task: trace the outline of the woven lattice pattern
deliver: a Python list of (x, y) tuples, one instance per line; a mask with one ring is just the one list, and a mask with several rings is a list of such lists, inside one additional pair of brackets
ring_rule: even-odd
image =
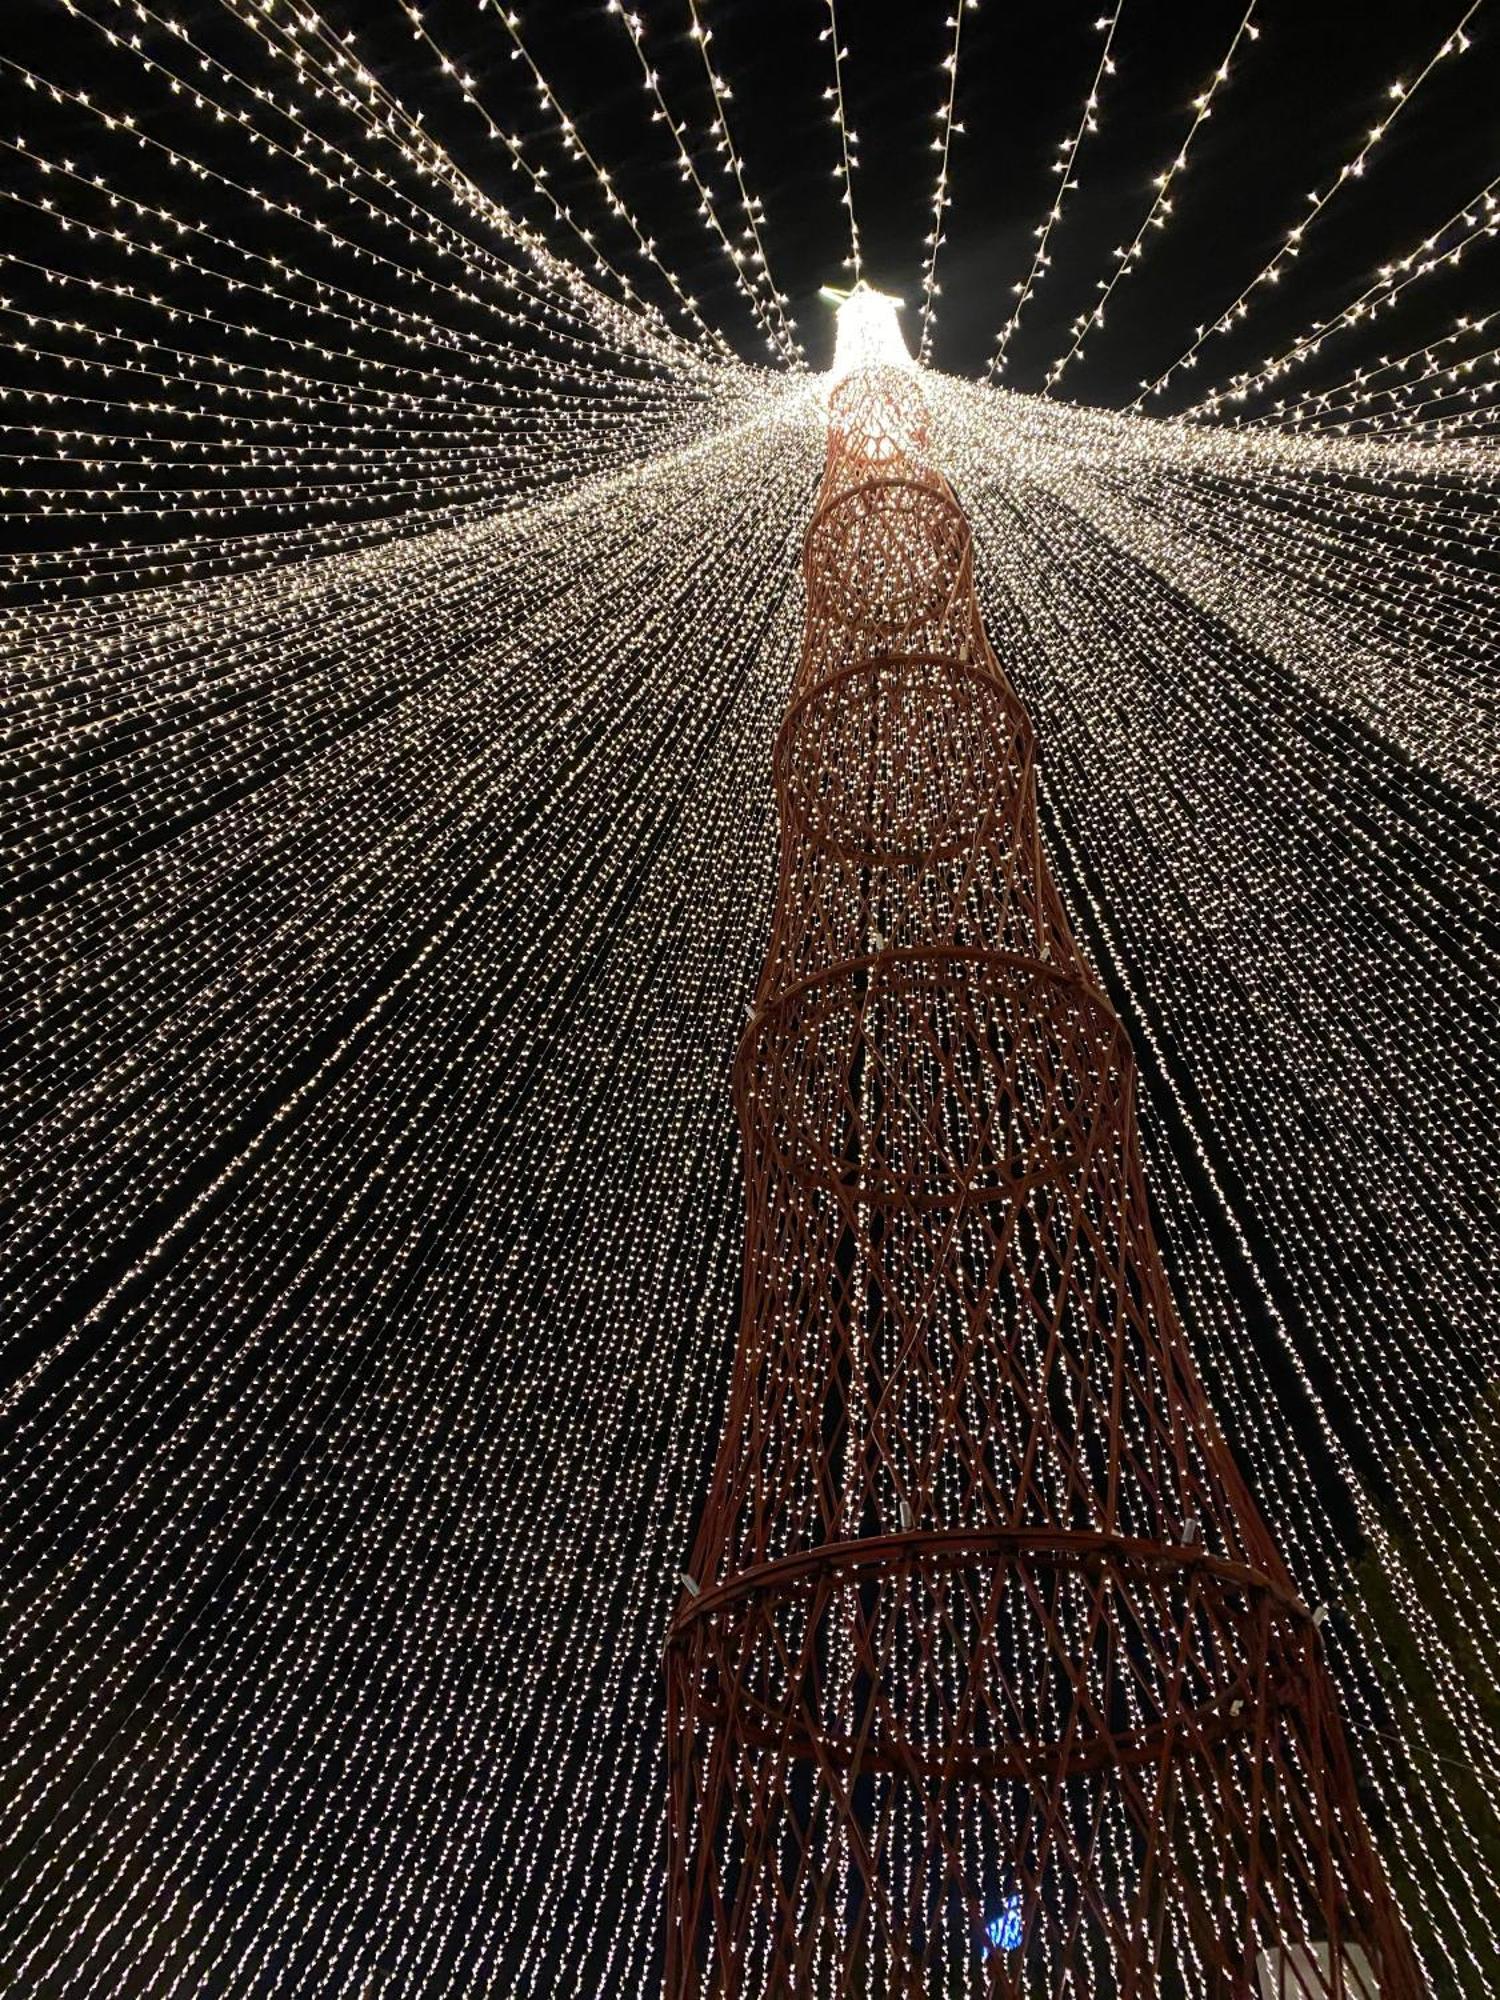
[(884, 368), (852, 374), (832, 394), (826, 475), (806, 541), (806, 640), (774, 759), (783, 834), (774, 933), (734, 1073), (749, 1197), (743, 1317), (727, 1424), (669, 1652), (671, 1803), (670, 1993), (725, 1995), (1299, 1995), (1404, 2000), (1421, 1986), (1361, 1817), (1314, 1618), (1301, 1600), (1214, 1424), (1182, 1338), (1151, 1229), (1135, 1138), (1131, 1046), (1075, 943), (1040, 850), (1034, 732), (981, 627), (963, 509), (931, 461), (917, 377)]

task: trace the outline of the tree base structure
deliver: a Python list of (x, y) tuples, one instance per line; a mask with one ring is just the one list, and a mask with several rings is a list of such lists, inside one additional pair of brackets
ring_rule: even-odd
[(1215, 1423), (1183, 1340), (1150, 1224), (1135, 1134), (1131, 1045), (1074, 940), (1041, 852), (1033, 727), (983, 633), (963, 509), (932, 463), (916, 372), (855, 359), (831, 391), (826, 473), (805, 544), (807, 619), (803, 653), (774, 756), (782, 841), (774, 932), (733, 1079), (748, 1178), (743, 1313), (725, 1430), (668, 1651), (669, 2000), (904, 2000), (951, 1995), (1414, 2000), (1425, 1988), (1365, 1827), (1316, 1619), (1300, 1598)]
[[(695, 1603), (673, 1635), (670, 1696), (673, 1719), (692, 1718), (673, 1798), (676, 1840), (690, 1852), (706, 1819), (718, 1840), (700, 1849), (698, 1964), (723, 1968), (712, 1993), (1013, 1994), (1054, 1991), (989, 1942), (997, 1916), (1018, 1895), (1034, 1960), (1069, 1965), (1069, 1991), (1262, 1997), (1262, 1940), (1297, 1903), (1296, 1886), (1279, 1881), (1276, 1845), (1251, 1842), (1241, 1803), (1259, 1792), (1266, 1821), (1295, 1803), (1304, 1772), (1317, 1772), (1327, 1794), (1347, 1783), (1336, 1715), (1324, 1710), (1316, 1634), (1307, 1611), (1269, 1577), (1201, 1554), (1090, 1534), (989, 1534), (907, 1534), (828, 1544), (736, 1576)], [(1037, 1627), (1093, 1630), (1086, 1656), (1065, 1645), (1040, 1681), (1001, 1666), (1026, 1654)], [(1227, 1876), (1195, 1864), (1221, 1858), (1227, 1826), (1239, 1830)], [(1286, 1994), (1326, 1992), (1305, 1972), (1287, 1975)], [(833, 1648), (850, 1664), (834, 1677), (821, 1664)], [(1344, 1991), (1377, 1993), (1350, 1974)], [(758, 1967), (744, 1983), (731, 1967)]]

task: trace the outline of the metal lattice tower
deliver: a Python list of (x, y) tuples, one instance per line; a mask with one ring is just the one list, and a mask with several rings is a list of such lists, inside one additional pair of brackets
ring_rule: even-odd
[(1411, 2000), (1423, 1986), (1366, 1831), (1319, 1636), (1219, 1433), (1185, 1346), (1149, 1222), (1134, 1122), (1132, 1048), (1075, 942), (1040, 851), (1034, 730), (983, 633), (966, 516), (927, 454), (927, 417), (916, 373), (865, 353), (831, 392), (826, 470), (805, 544), (806, 641), (774, 755), (782, 835), (774, 930), (734, 1077), (749, 1187), (742, 1321), (726, 1426), (668, 1654), (670, 1801), (668, 1996), (1192, 1995), (1194, 2000), (1261, 2000), (1264, 1993)]

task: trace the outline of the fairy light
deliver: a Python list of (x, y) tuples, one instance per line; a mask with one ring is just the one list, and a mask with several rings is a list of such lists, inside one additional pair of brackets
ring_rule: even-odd
[(1260, 31), (1253, 20), (1257, 0), (1250, 0), (1235, 30), (1226, 53), (1193, 101), (1194, 119), (1179, 149), (1154, 181), (1155, 196), (1130, 245), (1115, 252), (1116, 266), (1107, 280), (1098, 280), (1099, 297), (1093, 307), (1072, 322), (1072, 344), (1049, 368), (1043, 387), (1050, 392), (1074, 360), (1081, 358), (1088, 335), (1105, 323), (1105, 310), (1116, 289), (1143, 258), (1150, 231), (1165, 229), (1173, 211), (1172, 192), (1175, 182), (1186, 169), (1194, 139), (1211, 114), (1214, 96), (1229, 81), (1233, 63), (1241, 41), (1258, 39)]
[(1292, 262), (1301, 255), (1308, 232), (1345, 188), (1363, 176), (1367, 162), (1426, 81), (1446, 58), (1466, 52), (1471, 43), (1466, 31), (1483, 0), (1470, 0), (1454, 28), (1448, 32), (1411, 83), (1396, 78), (1386, 91), (1388, 110), (1368, 131), (1362, 143), (1324, 187), (1308, 191), (1306, 214), (1292, 226), (1278, 250), (1213, 322), (1198, 329), (1191, 344), (1154, 379), (1141, 385), (1141, 393), (1131, 407), (1140, 410), (1148, 398), (1160, 395), (1180, 372), (1194, 367), (1207, 340), (1231, 332), (1248, 318), (1261, 288), (1279, 283)]
[[(1500, 347), (1491, 347), (1458, 359), (1442, 356), (1440, 343), (1422, 351), (1429, 365), (1394, 382), (1375, 386), (1361, 385), (1340, 395), (1328, 390), (1271, 410), (1247, 422), (1274, 424), (1299, 431), (1345, 436), (1368, 432), (1414, 440), (1426, 437), (1458, 437), (1470, 433), (1483, 435), (1482, 422), (1488, 399), (1500, 388)], [(1456, 400), (1467, 407), (1447, 411), (1439, 407)]]
[(1452, 391), (1467, 406), (1457, 410), (1401, 417), (1401, 435), (1445, 440), (1478, 442), (1491, 439), (1494, 434), (1496, 413), (1493, 407), (1493, 399), (1500, 390), (1500, 371), (1488, 380)]
[(756, 281), (765, 289), (766, 299), (778, 322), (780, 342), (796, 366), (805, 366), (805, 352), (798, 339), (796, 323), (789, 313), (790, 298), (775, 286), (762, 233), (764, 210), (760, 199), (749, 192), (743, 160), (735, 143), (728, 107), (733, 94), (729, 84), (719, 74), (709, 52), (714, 30), (704, 24), (697, 0), (688, 0), (692, 36), (698, 47), (716, 111), (710, 135), (729, 163), (746, 223), (746, 240), (751, 244)]
[[(437, 180), (485, 226), (525, 251), (526, 268), (497, 258), (489, 246), (470, 238), (403, 192), (381, 168), (359, 160), (307, 124), (291, 103), (280, 103), (204, 50), (181, 23), (157, 14), (142, 0), (103, 0), (131, 18), (149, 23), (192, 55), (198, 77), (191, 87), (193, 105), (250, 130), (256, 145), (290, 158), (328, 192), (336, 191), (381, 225), (401, 229), (410, 244), (437, 247), (467, 272), (475, 263), (512, 294), (535, 293), (532, 307), (566, 318), (602, 313), (615, 341), (680, 344), (654, 306), (639, 300), (629, 282), (591, 248), (594, 274), (615, 283), (641, 315), (621, 314), (506, 211), (465, 181), (352, 53), (352, 35), (335, 42), (310, 5), (283, 20), (246, 0), (223, 0), (227, 8), (278, 64), (288, 64), (299, 86), (316, 77), (315, 97), (326, 95), (354, 117), (377, 144), (393, 148), (407, 169), (422, 182)], [(175, 95), (185, 90), (184, 79), (152, 57), (134, 34), (125, 46), (146, 71), (162, 75)], [(544, 181), (511, 143), (511, 158), (561, 222), (567, 218)], [(98, 29), (114, 49), (123, 39), (80, 0), (61, 0), (71, 15)], [(270, 137), (256, 120), (266, 110), (273, 110), (293, 128), (291, 148)], [(209, 74), (229, 87), (237, 110), (207, 95), (201, 79)], [(330, 68), (315, 53), (319, 41), (329, 45)], [(404, 222), (391, 209), (401, 209), (410, 220)]]
[(1038, 240), (1027, 275), (1013, 287), (1016, 297), (1010, 315), (999, 330), (985, 379), (992, 383), (1004, 372), (1008, 349), (1026, 308), (1049, 267), (1048, 251), (1054, 229), (1060, 220), (1069, 193), (1076, 190), (1075, 165), (1085, 137), (1098, 129), (1098, 112), (1105, 78), (1114, 74), (1113, 43), (1122, 5), (1117, 4), (1113, 13), (1096, 19), (1095, 28), (1104, 38), (1099, 61), (1075, 133), (1062, 141), (1052, 171), (1058, 178), (1057, 193), (1042, 223), (1033, 232)]
[[(69, 164), (38, 153), (20, 138), (0, 141), (1, 147), (34, 164), (52, 182), (104, 193), (111, 212), (123, 208), (142, 222), (167, 224), (174, 233), (167, 245), (142, 240), (135, 247), (237, 289), (244, 281), (198, 261), (182, 245), (188, 236), (283, 276), (304, 282), (315, 295), (311, 302), (262, 277), (255, 291), (284, 303), (300, 318), (333, 317), (349, 327), (380, 332), (423, 348), (438, 347), (457, 354), (476, 348), (492, 370), (497, 362), (522, 372), (557, 372), (557, 364), (540, 361), (532, 348), (448, 327), (428, 314), (412, 312), (305, 273), (285, 260), (252, 252), (202, 224), (106, 189), (103, 177), (78, 174)], [(135, 133), (137, 145), (165, 155), (168, 166), (252, 195), (267, 212), (292, 213), (287, 204), (270, 200), (142, 132)], [(5, 199), (52, 215), (64, 229), (78, 227), (89, 241), (124, 238), (118, 222), (90, 222), (75, 211), (62, 208), (55, 194), (39, 204), (7, 186)], [(437, 296), (478, 304), (477, 296), (436, 284), (393, 259), (359, 247), (354, 254)], [(29, 87), (45, 89), (54, 101), (96, 110), (78, 95), (0, 58), (0, 67), (18, 73)], [(642, 380), (605, 370), (605, 379), (639, 388)], [(336, 231), (324, 230), (325, 244), (353, 250)], [(571, 363), (573, 377), (585, 380), (601, 371)], [(500, 307), (495, 317), (535, 326)], [(562, 336), (575, 349), (583, 344)]]
[(1473, 244), (1500, 233), (1500, 175), (1496, 177), (1419, 244), (1381, 267), (1375, 278), (1330, 320), (1316, 322), (1279, 355), (1268, 359), (1259, 370), (1237, 373), (1226, 388), (1212, 391), (1183, 414), (1217, 414), (1229, 403), (1237, 404), (1265, 389), (1319, 354), (1326, 340), (1391, 308), (1408, 289), (1438, 271), (1456, 268)]
[[(105, 239), (134, 255), (162, 259), (172, 273), (187, 269), (225, 287), (233, 299), (277, 299), (308, 329), (308, 335), (266, 334), (256, 321), (201, 307), (164, 306), (174, 324), (196, 322), (253, 342), (269, 339), (276, 352), (299, 352), (315, 363), (313, 370), (268, 369), (243, 357), (222, 362), (214, 349), (185, 358), (191, 371), (221, 367), (237, 401), (244, 397), (246, 373), (264, 377), (260, 387), (279, 396), (311, 391), (302, 408), (383, 400), (405, 417), (415, 406), (412, 386), (459, 396), (468, 408), (514, 406), (508, 438), (499, 449), (443, 452), (420, 445), (410, 459), (413, 476), (392, 481), (390, 452), (346, 452), (349, 477), (313, 478), (306, 463), (295, 481), (269, 481), (264, 470), (248, 480), (233, 480), (234, 462), (226, 458), (212, 484), (153, 477), (170, 471), (170, 461), (132, 453), (140, 478), (129, 483), (140, 498), (77, 481), (53, 488), (35, 476), (20, 480), (22, 500), (61, 521), (144, 512), (162, 519), (177, 515), (201, 524), (226, 522), (236, 510), (296, 516), (347, 515), (353, 506), (376, 520), (394, 504), (419, 500), (430, 517), (445, 518), (498, 493), (530, 463), (539, 468), (572, 435), (568, 457), (575, 474), (611, 462), (606, 434), (623, 420), (638, 433), (613, 462), (625, 462), (643, 446), (652, 408), (681, 409), (682, 384), (660, 374), (666, 353), (647, 336), (644, 372), (623, 373), (614, 349), (570, 332), (566, 315), (560, 324), (545, 323), (548, 339), (559, 338), (563, 355), (549, 360), (545, 349), (504, 344), (421, 311), (411, 311), (320, 276), (306, 277), (284, 258), (266, 260), (193, 219), (106, 189), (98, 173), (88, 179), (20, 142), (12, 147), (34, 163), (49, 187), (73, 190), (67, 207), (50, 194), (31, 206), (91, 244)], [(82, 94), (11, 64), (29, 91), (80, 110), (193, 180), (249, 192), (262, 209), (308, 227), (308, 218), (279, 198), (270, 198), (154, 136), (132, 117), (112, 113)], [(380, 251), (353, 245), (324, 223), (318, 233), (323, 252), (343, 246), (359, 263), (375, 263), (418, 287), (432, 306), (481, 304), (481, 297), (469, 285), (440, 285)], [(366, 351), (358, 363), (363, 382), (357, 390), (335, 376), (317, 382), (317, 362), (345, 364), (353, 350), (330, 342), (324, 329), (329, 318), (350, 331), (395, 345), (395, 355)], [(496, 357), (542, 382), (542, 393), (491, 391)], [(149, 289), (117, 280), (106, 288), (111, 299), (138, 308), (160, 308)], [(100, 292), (100, 280), (56, 270), (50, 280), (62, 288)], [(199, 80), (192, 93), (195, 106), (218, 117), (228, 116)], [(246, 285), (232, 271), (248, 262), (272, 274)], [(175, 75), (140, 48), (133, 56), (176, 86)], [(108, 215), (95, 225), (80, 204), (97, 199)], [(180, 368), (157, 371), (164, 386), (169, 375), (190, 388)], [(433, 370), (431, 359), (446, 350), (451, 358), (448, 370)], [(201, 243), (213, 252), (212, 264), (183, 246)], [(109, 375), (109, 366), (91, 357), (76, 364)], [(530, 310), (510, 317), (516, 326), (537, 324)], [(169, 229), (165, 241), (144, 232), (158, 221)], [(120, 227), (121, 214), (139, 224), (134, 236)], [(7, 186), (7, 198), (26, 205), (30, 198)], [(486, 374), (470, 375), (466, 362), (483, 364)], [(44, 316), (60, 328), (67, 324), (62, 314)], [(284, 429), (281, 438), (294, 456), (297, 449)], [(249, 445), (244, 469), (257, 462)], [(613, 365), (601, 367), (596, 356), (608, 356)], [(305, 166), (306, 154), (289, 155)], [(505, 280), (510, 267), (495, 266)], [(512, 283), (506, 295), (520, 299)]]
[(835, 0), (825, 0), (828, 24), (820, 32), (820, 40), (830, 43), (834, 83), (825, 91), (825, 100), (831, 103), (831, 116), (838, 135), (841, 160), (834, 173), (842, 182), (841, 200), (846, 210), (851, 254), (846, 263), (857, 285), (862, 277), (860, 238), (854, 200), (854, 171), (857, 164), (857, 139), (846, 117), (843, 68), (847, 53), (840, 40)]
[(1462, 368), (1470, 369), (1485, 356), (1474, 355), (1457, 362), (1450, 358), (1452, 348), (1483, 331), (1494, 315), (1469, 316), (1460, 315), (1452, 332), (1394, 357), (1382, 355), (1375, 362), (1357, 366), (1350, 375), (1318, 391), (1275, 399), (1268, 412), (1255, 421), (1300, 429), (1326, 414), (1347, 418), (1371, 403), (1393, 398), (1405, 403), (1421, 384)]
[[(519, 36), (518, 18), (507, 12), (503, 17), (518, 55), (525, 61), (542, 98), (556, 118), (569, 157), (586, 162), (592, 168), (607, 212), (624, 220), (632, 230), (640, 253), (665, 279), (676, 297), (692, 314), (701, 331), (708, 332), (697, 311), (697, 300), (689, 299), (675, 273), (661, 263), (654, 240), (646, 237), (615, 189), (611, 177), (590, 155)], [(712, 198), (682, 144), (681, 128), (673, 121), (662, 98), (657, 77), (646, 60), (642, 46), (644, 29), (639, 16), (627, 12), (618, 0), (607, 0), (606, 11), (623, 19), (641, 63), (647, 88), (656, 99), (659, 118), (666, 120), (687, 177), (694, 186), (705, 221), (733, 262), (734, 276), (748, 300), (773, 352), (780, 352), (779, 331), (768, 320), (764, 303), (740, 270), (737, 254), (721, 225)], [(519, 141), (501, 131), (484, 110), (472, 77), (461, 75), (435, 39), (417, 7), (406, 8), (415, 32), (437, 55), (444, 75), (456, 79), (463, 98), (483, 115), (491, 137), (502, 137), (518, 165), (538, 184), (546, 178), (530, 168)], [(555, 215), (569, 225), (597, 258), (596, 232), (580, 228), (571, 212), (549, 196)], [(490, 0), (476, 0), (478, 12), (485, 12)]]
[(922, 272), (922, 297), (918, 357), (923, 364), (931, 359), (932, 330), (936, 322), (935, 300), (940, 291), (936, 276), (939, 253), (945, 239), (944, 222), (950, 198), (948, 173), (952, 138), (964, 128), (954, 117), (963, 20), (966, 12), (977, 10), (978, 0), (955, 0), (954, 11), (945, 24), (952, 30), (952, 45), (943, 65), (947, 81), (945, 102), (937, 114), (940, 130), (932, 145), (940, 156), (934, 194), (932, 229), (926, 240), (927, 253)]
[[(629, 229), (643, 258), (663, 277), (675, 299), (714, 348), (730, 360), (735, 357), (725, 338), (703, 320), (696, 298), (690, 296), (678, 277), (659, 257), (654, 240), (647, 236), (627, 204), (622, 200), (608, 173), (600, 166), (534, 60), (520, 33), (519, 18), (513, 9), (496, 4), (495, 11), (534, 84), (538, 97), (550, 112), (567, 154), (590, 168), (609, 211), (619, 217)], [(416, 17), (418, 10), (408, 5), (408, 12)], [(479, 0), (480, 11), (484, 11), (484, 0)]]
[[(361, 164), (318, 139), (313, 157), (315, 135), (288, 111), (282, 110), (299, 134), (299, 143), (291, 152), (258, 129), (254, 130), (255, 143), (292, 159), (325, 186), (336, 187), (385, 224), (395, 221), (385, 210), (355, 194), (349, 181), (329, 175), (325, 157), (332, 154), (354, 173), (369, 172)], [(477, 261), (509, 292), (523, 299), (529, 281), (512, 265), (499, 262), (484, 246), (456, 236), (445, 223), (421, 210), (411, 210), (423, 223), (420, 242), (435, 244), (451, 256), (455, 247), (466, 272)], [(204, 54), (178, 24), (162, 21), (142, 5), (135, 8), (140, 17), (154, 21), (193, 51), (200, 72), (213, 72), (239, 91), (242, 108), (246, 98), (257, 103), (264, 93), (253, 93), (234, 73)], [(505, 211), (489, 206), (484, 218), (526, 246), (534, 269), (555, 281), (561, 269), (524, 231), (517, 231)], [(124, 120), (139, 143), (153, 145), (165, 153), (170, 164), (183, 166), (196, 176), (222, 180), (226, 177), (190, 159), (180, 159), (174, 151), (142, 134), (133, 120)], [(575, 280), (569, 286), (571, 301), (543, 301), (549, 314), (560, 313), (565, 324), (569, 318), (577, 319), (576, 311), (570, 312), (570, 304), (588, 296), (578, 290)], [(178, 77), (137, 46), (131, 51), (142, 66), (167, 78), (174, 90), (180, 87)], [(217, 118), (230, 116), (223, 104), (206, 95), (200, 79), (192, 94), (199, 108), (213, 109)], [(100, 28), (114, 43), (117, 39), (76, 0), (72, 1), (70, 12)], [(262, 38), (266, 38), (265, 16), (252, 11), (247, 24)], [(59, 86), (27, 76), (28, 88), (44, 87), (51, 96), (58, 97)], [(324, 244), (338, 243), (341, 239), (323, 223), (318, 232)], [(358, 109), (357, 101), (335, 84), (335, 93), (348, 108)], [(278, 202), (271, 205), (280, 212), (295, 214), (301, 223), (309, 220)], [(405, 224), (404, 233), (415, 248), (420, 238)], [(264, 208), (267, 199), (255, 190), (244, 190)], [(235, 121), (250, 126), (250, 115), (241, 108)], [(371, 253), (363, 249), (352, 249), (355, 256), (368, 261)], [(307, 14), (301, 25), (311, 28), (317, 17)], [(387, 177), (374, 176), (382, 189), (390, 187)], [(563, 331), (565, 345), (578, 338)], [(86, 108), (110, 122), (94, 105)], [(420, 171), (420, 162), (411, 155), (412, 166)], [(620, 322), (612, 318), (611, 326), (617, 333)], [(240, 0), (227, 0), (233, 8)], [(343, 60), (348, 63), (347, 51), (342, 52)], [(527, 317), (535, 317), (535, 305)]]
[[(1467, 425), (1484, 400), (1500, 390), (1500, 346), (1493, 346), (1457, 359), (1439, 357), (1434, 350), (1427, 350), (1428, 367), (1389, 386), (1359, 389), (1342, 402), (1321, 398), (1316, 408), (1320, 429), (1326, 417), (1335, 417), (1332, 428), (1347, 432), (1352, 423), (1380, 428), (1398, 427), (1404, 437), (1441, 430), (1446, 435), (1455, 435), (1454, 427)], [(1457, 399), (1469, 407), (1459, 411), (1437, 411), (1439, 405)], [(1371, 406), (1383, 401), (1389, 405), (1384, 411)]]
[[(649, 1991), (660, 1947), (659, 1638), (720, 1408), (740, 1256), (725, 1073), (764, 940), (775, 840), (765, 763), (800, 625), (795, 548), (819, 467), (825, 382), (739, 365), (675, 303), (649, 304), (550, 193), (540, 151), (487, 112), (495, 162), (547, 215), (546, 240), (455, 164), (317, 11), (225, 0), (219, 34), (119, 0), (67, 7), (109, 66), (100, 91), (17, 64), (6, 205), (28, 228), (0, 246), (9, 367), (0, 428), (15, 546), (1, 560), (12, 1128), (0, 1292), (26, 1343), (1, 1400), (13, 1594), (6, 1970), (98, 2000), (144, 1980), (161, 1996), (245, 1988), (272, 1963), (283, 1990), (555, 1992)], [(1494, 1537), (1500, 1462), (1472, 1411), (1500, 1370), (1500, 1252), (1483, 1192), (1499, 1181), (1500, 971), (1491, 929), (1500, 757), (1481, 705), (1500, 630), (1494, 445), (1490, 312), (1234, 425), (1159, 423), (922, 375), (975, 532), (988, 624), (1039, 721), (1047, 856), (1141, 1052), (1142, 1127), (1175, 1286), (1216, 1406), (1324, 1629), (1365, 1785), (1402, 1867), (1432, 1982), (1479, 1989), (1500, 1952), (1500, 1889), (1461, 1788), (1500, 1792), (1498, 1733), (1389, 1518), (1438, 1552), (1475, 1533), (1430, 1469), (1438, 1448), (1473, 1477), (1475, 1520)], [(1322, 325), (1231, 389), (1260, 393), (1495, 232), (1494, 183)], [(839, 357), (908, 366), (894, 303), (859, 284), (839, 309)], [(973, 1847), (1016, 1869), (1024, 1922), (1044, 1871), (1019, 1825), (975, 1811)], [(1363, 1553), (1421, 1649), (1421, 1700), (1360, 1596)], [(763, 308), (782, 326), (720, 79), (713, 95)], [(1500, 1587), (1479, 1560), (1449, 1578), (1476, 1648), (1500, 1643)], [(917, 347), (930, 360), (948, 154), (943, 152)], [(838, 22), (827, 9), (845, 205), (858, 264)], [(1096, 1835), (1131, 1921), (1127, 1836), (1107, 1814)], [(941, 1478), (907, 1504), (940, 1520), (962, 1500)], [(254, 202), (265, 233), (236, 241), (236, 202)], [(569, 139), (550, 94), (545, 146)]]
[[(758, 283), (747, 276), (743, 267), (751, 258), (731, 240), (720, 217), (712, 192), (704, 181), (683, 139), (687, 127), (673, 117), (663, 96), (659, 71), (653, 68), (644, 50), (645, 28), (642, 16), (625, 8), (622, 0), (606, 0), (606, 12), (622, 21), (638, 59), (645, 85), (655, 104), (651, 122), (664, 122), (676, 151), (680, 173), (698, 197), (698, 210), (706, 227), (729, 262), (734, 280), (763, 331), (769, 352), (788, 362), (796, 358), (777, 315), (774, 299), (769, 306)], [(693, 21), (694, 38), (702, 48), (706, 34), (695, 15)]]

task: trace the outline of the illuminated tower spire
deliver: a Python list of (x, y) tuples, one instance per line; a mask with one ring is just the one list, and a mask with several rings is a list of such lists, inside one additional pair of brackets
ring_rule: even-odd
[(966, 517), (928, 455), (928, 414), (890, 302), (859, 286), (841, 307), (824, 479), (805, 542), (806, 640), (774, 755), (782, 839), (773, 935), (734, 1073), (748, 1184), (743, 1314), (725, 1430), (668, 1651), (670, 1792), (669, 1996), (1082, 1995), (1258, 2000), (1265, 1994), (1411, 2000), (1421, 1983), (1363, 1824), (1315, 1617), (1301, 1601), (1210, 1413), (1179, 1328), (1149, 1221), (1135, 1130), (1131, 1046), (1075, 942), (1040, 850), (1034, 730), (982, 630)]

